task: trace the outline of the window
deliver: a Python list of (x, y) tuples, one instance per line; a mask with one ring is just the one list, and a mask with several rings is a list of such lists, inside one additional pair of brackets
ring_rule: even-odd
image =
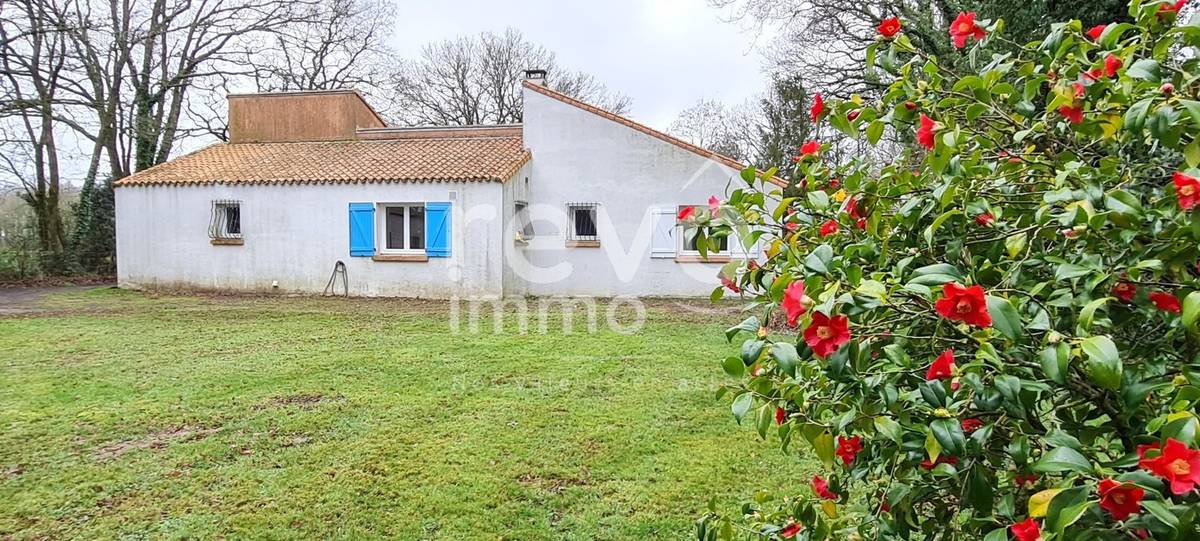
[[(682, 225), (678, 224), (676, 226), (681, 234), (676, 237), (680, 239), (679, 252), (681, 255), (692, 256), (699, 256), (699, 251), (697, 245), (697, 230), (685, 230)], [(728, 258), (729, 254), (729, 236), (718, 238), (719, 246), (719, 250), (713, 251), (710, 243), (709, 256), (716, 255), (720, 257)], [(677, 210), (681, 210), (689, 206), (696, 206), (694, 205), (679, 206)]]
[(227, 240), (242, 239), (240, 208), (240, 201), (228, 200), (213, 201), (209, 230), (210, 238), (214, 240)]
[(514, 216), (516, 221), (515, 226), (518, 241), (528, 241), (534, 237), (534, 230), (531, 222), (527, 203), (524, 201), (516, 201), (514, 204)]
[(406, 251), (425, 251), (425, 207), (421, 204), (398, 204), (396, 205), (383, 205), (383, 221), (382, 225), (384, 241), (383, 251), (397, 252)]
[(590, 245), (598, 245), (597, 218), (597, 203), (569, 203), (568, 208), (568, 241)]

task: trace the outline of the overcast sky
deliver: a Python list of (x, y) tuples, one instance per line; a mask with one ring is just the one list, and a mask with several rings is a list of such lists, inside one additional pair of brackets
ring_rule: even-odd
[(759, 54), (754, 44), (765, 39), (721, 20), (722, 12), (708, 6), (704, 0), (525, 0), (507, 1), (485, 0), (396, 0), (399, 6), (396, 30), (391, 42), (404, 56), (416, 56), (424, 43), (487, 31), (501, 31), (510, 26), (520, 30), (527, 39), (556, 53), (560, 65), (589, 73), (609, 87), (633, 98), (631, 117), (658, 129), (666, 129), (679, 112), (705, 97), (729, 103), (740, 102), (760, 92), (765, 86)]

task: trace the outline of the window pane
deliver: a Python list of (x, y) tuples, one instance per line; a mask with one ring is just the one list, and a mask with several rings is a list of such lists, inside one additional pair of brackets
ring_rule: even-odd
[(425, 210), (423, 206), (413, 206), (408, 208), (409, 212), (409, 249), (418, 250), (425, 248)]
[(576, 237), (593, 237), (597, 235), (595, 220), (595, 208), (578, 208), (574, 210), (574, 228)]
[[(689, 251), (698, 251), (697, 242), (698, 235), (693, 235), (691, 236), (685, 236), (685, 249)], [(724, 252), (728, 250), (728, 237), (721, 237), (719, 240), (719, 252)]]
[(386, 249), (397, 250), (404, 249), (404, 207), (387, 207), (386, 212), (385, 231), (386, 229)]
[(240, 222), (240, 207), (235, 205), (225, 206), (225, 223), (227, 233), (231, 235), (241, 235)]

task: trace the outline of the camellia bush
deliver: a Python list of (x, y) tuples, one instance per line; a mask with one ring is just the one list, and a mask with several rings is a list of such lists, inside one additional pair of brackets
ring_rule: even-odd
[(741, 350), (721, 363), (732, 380), (722, 391), (736, 419), (793, 453), (816, 458), (778, 476), (796, 481), (782, 493), (759, 491), (739, 509), (714, 502), (696, 525), (699, 539), (1176, 540), (1200, 540), (1200, 439), (1197, 406), (1200, 394), (1200, 100), (1199, 26), (1178, 20), (1183, 3), (1134, 1), (1129, 10), (1134, 22), (1083, 28), (1078, 21), (1055, 24), (1043, 41), (1005, 46), (1003, 55), (988, 52), (1003, 36), (1003, 22), (964, 12), (951, 23), (946, 36), (968, 57), (957, 71), (912, 46), (901, 20), (885, 20), (866, 56), (869, 68), (893, 81), (875, 102), (825, 99), (814, 104), (813, 117), (848, 135), (877, 143), (886, 135), (912, 143), (890, 163), (828, 163), (821, 140), (804, 145), (784, 188), (770, 181), (776, 171), (743, 171), (744, 186), (681, 217), (702, 249), (716, 249), (724, 236), (765, 248), (765, 258), (730, 263), (714, 296), (743, 294), (749, 317), (725, 333)]

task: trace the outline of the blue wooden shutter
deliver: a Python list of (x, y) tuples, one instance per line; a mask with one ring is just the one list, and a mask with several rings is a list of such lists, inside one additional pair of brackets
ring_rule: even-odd
[(375, 205), (371, 203), (350, 203), (349, 212), (350, 255), (357, 257), (369, 257), (375, 255), (374, 226), (374, 219)]
[(452, 237), (451, 214), (451, 202), (427, 202), (425, 206), (426, 212), (426, 256), (443, 258), (451, 256), (451, 241)]

